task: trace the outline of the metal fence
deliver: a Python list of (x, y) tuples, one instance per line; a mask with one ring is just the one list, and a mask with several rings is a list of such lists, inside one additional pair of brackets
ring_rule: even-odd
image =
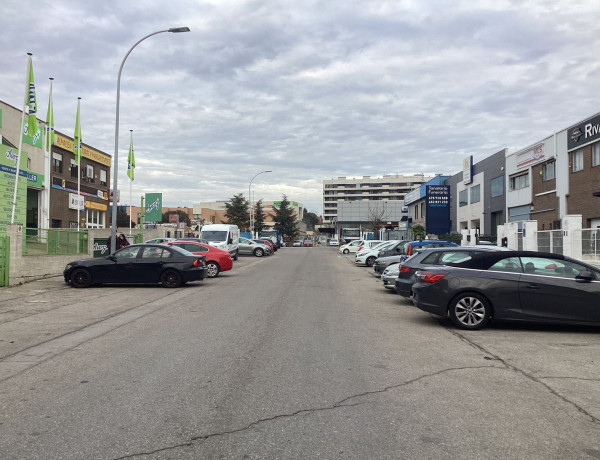
[(545, 231), (538, 231), (537, 234), (538, 251), (542, 252), (546, 252), (559, 254), (563, 254), (563, 234), (562, 230), (549, 230)]
[(23, 255), (28, 256), (51, 255), (88, 254), (88, 234), (86, 230), (56, 229), (49, 229), (27, 228), (25, 231), (25, 236), (22, 247)]
[(589, 262), (600, 262), (600, 229), (596, 228), (594, 229), (582, 229), (581, 232), (582, 260)]

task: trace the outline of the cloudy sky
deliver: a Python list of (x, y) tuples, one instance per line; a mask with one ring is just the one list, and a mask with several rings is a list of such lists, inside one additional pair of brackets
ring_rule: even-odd
[(285, 193), (289, 199), (303, 202), (309, 211), (322, 213), (322, 181), (340, 176), (428, 173), (453, 174), (461, 170), (463, 158), (473, 154), (476, 162), (502, 149), (518, 150), (600, 111), (600, 3), (596, 0), (583, 1), (427, 0), (390, 1), (228, 0), (44, 1), (2, 0), (0, 52), (0, 99), (18, 108), (22, 105), (27, 52), (32, 52), (39, 112), (45, 118), (50, 77), (54, 77), (53, 93), (56, 129), (73, 136), (77, 97), (81, 97), (83, 142), (108, 153), (113, 154), (117, 78), (119, 67), (129, 48), (147, 34), (172, 27), (189, 26), (191, 33), (155, 35), (139, 44), (127, 59), (121, 81), (118, 189), (128, 198), (126, 167), (129, 130), (133, 130), (137, 168), (133, 189), (135, 204), (145, 192), (162, 192), (164, 206), (190, 206), (201, 201), (227, 200), (240, 192), (247, 196), (250, 179), (261, 170), (273, 170), (251, 182), (256, 199), (277, 200)]

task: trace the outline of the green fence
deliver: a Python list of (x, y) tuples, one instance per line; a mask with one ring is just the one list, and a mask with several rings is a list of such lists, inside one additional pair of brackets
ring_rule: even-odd
[(88, 254), (88, 234), (86, 230), (56, 229), (47, 229), (27, 228), (23, 244), (23, 255), (29, 256), (48, 255)]
[(9, 237), (0, 235), (0, 286), (9, 286), (9, 279), (10, 245), (10, 241)]

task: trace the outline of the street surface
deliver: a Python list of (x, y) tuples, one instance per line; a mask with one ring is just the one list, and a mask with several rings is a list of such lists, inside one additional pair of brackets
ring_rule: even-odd
[(60, 277), (0, 289), (0, 459), (358, 459), (600, 459), (600, 329), (499, 324), (478, 332), (463, 332), (418, 310), (410, 302), (384, 289), (370, 268), (354, 266), (353, 256), (340, 256), (336, 247), (285, 248), (266, 258), (243, 257), (218, 278), (192, 283), (177, 289), (153, 287), (97, 287), (84, 290), (69, 288)]

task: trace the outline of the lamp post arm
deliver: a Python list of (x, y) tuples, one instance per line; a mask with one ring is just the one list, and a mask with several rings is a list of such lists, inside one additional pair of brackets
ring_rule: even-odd
[(113, 195), (113, 200), (111, 232), (111, 253), (116, 250), (117, 211), (117, 197), (118, 161), (118, 149), (119, 127), (119, 116), (120, 94), (120, 84), (122, 71), (125, 63), (128, 57), (136, 46), (146, 39), (154, 35), (170, 31), (170, 29), (165, 29), (146, 35), (135, 43), (128, 51), (122, 61), (119, 69), (117, 83), (116, 111), (115, 124), (115, 140), (113, 174), (113, 181), (112, 185)]

